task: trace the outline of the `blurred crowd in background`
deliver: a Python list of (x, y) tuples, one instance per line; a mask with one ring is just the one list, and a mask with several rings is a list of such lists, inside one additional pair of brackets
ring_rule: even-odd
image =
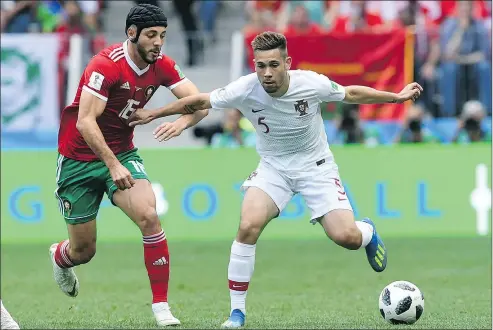
[(382, 123), (377, 126), (359, 121), (357, 108), (350, 105), (341, 106), (333, 121), (326, 124), (329, 141), (333, 143), (365, 143), (369, 145), (380, 144), (382, 140), (406, 143), (459, 142), (491, 141), (491, 88), (491, 1), (472, 0), (467, 1), (276, 1), (249, 1), (246, 6), (248, 21), (244, 29), (245, 35), (256, 34), (265, 30), (276, 30), (288, 36), (339, 33), (372, 32), (386, 32), (401, 28), (411, 29), (415, 34), (414, 57), (414, 79), (424, 87), (424, 92), (416, 104), (410, 107), (403, 123)]
[(74, 34), (78, 34), (87, 36), (88, 46), (88, 53), (95, 54), (104, 48), (106, 44), (104, 36), (102, 33), (102, 22), (101, 16), (104, 1), (29, 1), (1, 1), (1, 33), (55, 33), (59, 35), (60, 39), (60, 47), (58, 53), (58, 74), (59, 98), (60, 104), (65, 104), (65, 90), (67, 85), (68, 73), (67, 69), (70, 46), (70, 37)]
[[(491, 82), (491, 23), (491, 0), (455, 1), (351, 1), (322, 0), (312, 1), (254, 0), (244, 2), (244, 15), (246, 23), (242, 31), (247, 36), (267, 30), (276, 30), (289, 36), (334, 33), (352, 33), (360, 31), (379, 33), (405, 27), (414, 31), (414, 79), (424, 87), (424, 92), (418, 102), (410, 107), (404, 122), (376, 124), (360, 121), (357, 109), (350, 105), (340, 105), (332, 118), (326, 121), (327, 134), (330, 143), (338, 144), (364, 143), (371, 145), (386, 143), (466, 143), (491, 140), (492, 87)], [(90, 35), (90, 47), (92, 54), (96, 53), (106, 45), (103, 32), (104, 21), (102, 17), (108, 1), (1, 1), (1, 32), (6, 33), (58, 33), (63, 40), (59, 55), (61, 87), (66, 86), (66, 61), (69, 51), (69, 37), (75, 33)], [(216, 43), (216, 21), (220, 19), (223, 1), (174, 0), (172, 14), (180, 18), (185, 35), (188, 58), (183, 65), (193, 66), (199, 63), (204, 46)], [(195, 128), (195, 136), (206, 139), (208, 144), (213, 147), (255, 146), (254, 128), (236, 109), (225, 113), (224, 122), (212, 126)], [(159, 6), (159, 1), (133, 1), (137, 3), (151, 3)]]

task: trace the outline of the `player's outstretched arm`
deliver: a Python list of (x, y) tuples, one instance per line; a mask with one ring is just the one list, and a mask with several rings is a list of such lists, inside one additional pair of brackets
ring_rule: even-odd
[[(173, 123), (161, 123), (153, 132), (155, 140), (156, 138), (159, 142), (166, 141), (177, 135), (173, 132)], [(202, 94), (203, 98), (195, 103), (186, 105), (187, 112), (193, 111), (193, 115), (192, 119), (194, 120), (200, 117), (200, 113), (204, 111), (201, 107), (206, 107), (207, 109), (211, 107), (210, 101), (209, 94)], [(191, 116), (192, 114), (182, 116), (179, 120), (186, 116)], [(198, 120), (194, 123), (196, 123), (200, 120)]]
[(142, 125), (150, 122), (158, 118), (179, 114), (192, 114), (200, 110), (211, 109), (210, 94), (208, 93), (201, 93), (194, 95), (188, 96), (173, 102), (164, 107), (153, 110), (149, 110), (139, 109), (132, 114), (128, 121), (129, 126), (133, 127), (137, 125)]
[(113, 180), (119, 189), (131, 188), (135, 183), (128, 170), (121, 164), (107, 144), (96, 120), (103, 112), (106, 106), (106, 101), (99, 98), (84, 90), (83, 90), (81, 95), (79, 107), (78, 119), (76, 125), (76, 127), (88, 145), (93, 151), (106, 165), (109, 169), (112, 176)]
[(353, 85), (345, 87), (345, 96), (342, 102), (356, 104), (372, 104), (395, 103), (402, 103), (409, 100), (415, 101), (420, 95), (423, 90), (423, 88), (416, 82), (409, 84), (399, 93), (394, 93), (378, 90), (364, 86)]
[[(191, 114), (184, 114), (174, 121), (170, 122), (164, 122), (158, 126), (155, 132), (162, 131), (162, 133), (160, 141), (166, 141), (178, 136), (186, 129), (195, 125), (208, 115), (209, 109), (199, 110)], [(197, 87), (190, 80), (172, 89), (172, 93), (179, 99), (181, 99), (188, 96), (195, 95), (200, 93)]]
[[(172, 124), (178, 128), (177, 136), (184, 130), (195, 125), (208, 115), (208, 109), (206, 109), (197, 111), (192, 114), (186, 114), (181, 116), (176, 120)], [(195, 95), (199, 94), (200, 92), (194, 83), (187, 81), (172, 89), (172, 93), (178, 98), (176, 99), (181, 99), (188, 96)]]

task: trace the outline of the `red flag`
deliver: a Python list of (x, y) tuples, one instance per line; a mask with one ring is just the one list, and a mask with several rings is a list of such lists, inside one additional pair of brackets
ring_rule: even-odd
[[(412, 32), (402, 29), (386, 33), (376, 33), (332, 34), (308, 36), (296, 36), (288, 37), (288, 53), (293, 59), (292, 69), (300, 69), (311, 70), (326, 75), (332, 80), (344, 86), (351, 85), (362, 85), (397, 93), (413, 80), (413, 66), (414, 38)], [(360, 105), (360, 115), (362, 119), (371, 120), (393, 120), (402, 119), (405, 113), (405, 104), (381, 104), (379, 105)], [(247, 44), (249, 60), (254, 71), (253, 56), (250, 43), (255, 36), (248, 36), (245, 40)]]

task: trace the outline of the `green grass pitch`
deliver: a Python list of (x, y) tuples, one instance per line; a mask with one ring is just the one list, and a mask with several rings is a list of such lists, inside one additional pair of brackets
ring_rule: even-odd
[[(257, 246), (255, 273), (251, 283), (247, 301), (247, 328), (329, 328), (388, 329), (392, 328), (461, 329), (491, 329), (491, 238), (477, 238), (389, 238), (385, 240), (389, 252), (388, 269), (382, 273), (375, 273), (368, 264), (364, 251), (347, 251), (326, 240), (303, 241), (261, 240)], [(1, 292), (5, 305), (23, 328), (156, 328), (150, 307), (151, 296), (146, 272), (143, 263), (142, 248), (137, 235), (135, 243), (99, 243), (97, 255), (91, 262), (75, 269), (81, 282), (79, 297), (72, 299), (62, 294), (54, 282), (48, 252), (49, 244), (2, 245), (1, 269), (2, 273)], [(171, 267), (170, 304), (174, 313), (182, 322), (182, 328), (218, 328), (229, 312), (229, 292), (227, 288), (227, 267), (231, 242), (175, 242), (170, 238)], [(394, 280), (408, 280), (418, 285), (425, 295), (425, 309), (422, 317), (414, 326), (393, 326), (385, 323), (378, 312), (378, 296), (383, 287)]]

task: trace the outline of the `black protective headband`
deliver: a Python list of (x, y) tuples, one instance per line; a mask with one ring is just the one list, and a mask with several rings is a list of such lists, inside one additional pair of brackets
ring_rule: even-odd
[(167, 27), (167, 18), (161, 8), (148, 4), (139, 4), (131, 9), (127, 16), (126, 21), (126, 25), (125, 32), (127, 35), (128, 28), (134, 24), (137, 28), (137, 32), (136, 37), (130, 40), (135, 43), (136, 43), (140, 35), (142, 29), (155, 26), (160, 26)]

